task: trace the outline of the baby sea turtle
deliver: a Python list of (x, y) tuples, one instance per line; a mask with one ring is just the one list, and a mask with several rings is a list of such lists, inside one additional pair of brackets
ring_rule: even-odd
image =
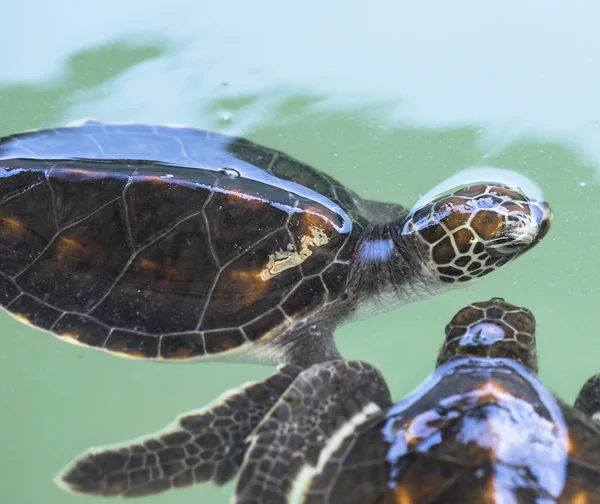
[(186, 128), (137, 125), (107, 125), (90, 121), (80, 126), (27, 132), (0, 139), (0, 304), (19, 319), (51, 332), (63, 340), (134, 358), (178, 360), (212, 357), (306, 365), (340, 357), (331, 336), (336, 326), (358, 312), (427, 297), (481, 278), (533, 247), (547, 233), (551, 222), (551, 208), (502, 185), (481, 184), (466, 187), (410, 212), (398, 205), (365, 200), (326, 175), (286, 155), (242, 139)]
[(446, 327), (446, 341), (438, 356), (436, 371), (406, 398), (392, 406), (387, 386), (378, 371), (364, 362), (338, 360), (314, 365), (304, 370), (296, 366), (283, 366), (267, 380), (228, 393), (204, 409), (180, 417), (167, 430), (129, 444), (92, 450), (77, 460), (59, 478), (60, 484), (73, 491), (99, 495), (138, 496), (207, 481), (222, 484), (240, 473), (233, 502), (237, 504), (289, 504), (496, 503), (600, 503), (600, 373), (585, 383), (573, 408), (554, 397), (536, 377), (535, 320), (532, 313), (496, 298), (464, 307)]

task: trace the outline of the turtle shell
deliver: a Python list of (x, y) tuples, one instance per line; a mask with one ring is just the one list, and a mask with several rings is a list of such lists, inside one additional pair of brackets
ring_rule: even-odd
[(268, 340), (309, 312), (314, 313), (343, 295), (350, 256), (356, 236), (367, 222), (368, 204), (331, 178), (286, 155), (242, 139), (186, 128), (104, 124), (89, 122), (81, 126), (29, 132), (0, 139), (0, 304), (15, 316), (71, 342), (129, 356), (154, 359), (186, 359), (238, 351), (258, 340)]
[(591, 378), (582, 389), (574, 408), (562, 403), (537, 378), (535, 318), (528, 309), (509, 304), (500, 297), (474, 303), (460, 310), (446, 327), (446, 341), (439, 353), (436, 370), (411, 394), (393, 406), (377, 400), (377, 408), (362, 407), (360, 415), (348, 415), (319, 451), (319, 464), (310, 466), (308, 451), (304, 465), (295, 472), (291, 495), (302, 495), (302, 499), (286, 501), (309, 504), (343, 502), (347, 504), (441, 503), (600, 503), (600, 424), (594, 419), (599, 407), (600, 375)]
[(600, 459), (600, 427), (576, 410), (559, 402), (529, 370), (510, 359), (469, 358), (452, 361), (442, 366), (412, 394), (389, 409), (386, 415), (379, 415), (361, 425), (341, 442), (337, 439), (333, 450), (327, 453), (327, 461), (305, 484), (303, 503), (310, 504), (339, 501), (349, 504), (382, 503), (495, 503), (500, 502), (529, 503), (538, 502), (599, 503)]

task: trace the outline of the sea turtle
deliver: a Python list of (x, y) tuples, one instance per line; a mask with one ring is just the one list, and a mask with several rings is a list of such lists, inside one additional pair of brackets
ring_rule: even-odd
[(500, 184), (475, 184), (439, 198), (410, 212), (398, 205), (364, 200), (328, 176), (284, 154), (241, 139), (183, 127), (105, 124), (90, 121), (82, 125), (21, 133), (0, 139), (0, 305), (18, 318), (53, 333), (60, 339), (127, 357), (163, 360), (214, 358), (306, 365), (340, 357), (332, 337), (335, 327), (356, 313), (430, 296), (481, 278), (530, 249), (546, 235), (551, 222), (551, 207)]
[(138, 496), (207, 481), (222, 484), (240, 473), (233, 502), (237, 504), (332, 503), (356, 504), (529, 503), (600, 504), (600, 373), (589, 380), (582, 388), (573, 408), (553, 396), (536, 376), (535, 319), (529, 310), (511, 305), (498, 297), (489, 301), (475, 303), (459, 311), (446, 328), (446, 340), (438, 356), (436, 371), (414, 391), (394, 406), (381, 374), (366, 362), (338, 360), (316, 364), (304, 370), (294, 365), (283, 366), (267, 380), (230, 392), (202, 410), (181, 416), (166, 430), (128, 444), (91, 450), (58, 476), (59, 484), (73, 491), (106, 496)]

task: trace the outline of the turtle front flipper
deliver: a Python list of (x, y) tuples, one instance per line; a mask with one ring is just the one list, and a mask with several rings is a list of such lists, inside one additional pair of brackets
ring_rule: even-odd
[(57, 483), (68, 490), (93, 495), (130, 497), (157, 493), (172, 488), (179, 488), (199, 483), (212, 482), (218, 485), (224, 484), (237, 474), (248, 446), (246, 439), (300, 372), (301, 368), (294, 366), (282, 366), (272, 375), (262, 382), (254, 383), (226, 392), (218, 399), (204, 408), (179, 416), (174, 424), (153, 435), (130, 442), (110, 447), (92, 449), (77, 459), (57, 477)]
[(600, 423), (600, 374), (596, 374), (587, 380), (580, 391), (574, 405), (574, 408), (579, 410), (591, 417), (595, 421)]
[(303, 494), (304, 484), (324, 466), (328, 457), (344, 439), (353, 434), (355, 427), (370, 418), (381, 413), (382, 409), (391, 405), (390, 393), (382, 375), (372, 366), (360, 361), (337, 360), (314, 365), (300, 374), (249, 438), (250, 443), (236, 489), (233, 502), (237, 504), (266, 503), (272, 504), (289, 502)]

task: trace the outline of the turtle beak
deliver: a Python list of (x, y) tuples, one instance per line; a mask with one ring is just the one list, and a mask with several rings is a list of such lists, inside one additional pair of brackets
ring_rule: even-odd
[(545, 202), (530, 201), (531, 212), (534, 217), (537, 229), (534, 231), (537, 231), (532, 237), (531, 241), (524, 251), (532, 248), (544, 239), (550, 229), (553, 219), (553, 213), (549, 204)]
[(538, 203), (538, 208), (542, 214), (538, 217), (537, 211), (536, 216), (538, 223), (538, 233), (536, 243), (544, 239), (550, 228), (553, 220), (553, 213), (551, 208), (549, 204), (545, 202)]
[(528, 211), (518, 215), (511, 221), (511, 225), (490, 244), (490, 254), (499, 256), (519, 255), (532, 248), (542, 240), (547, 234), (551, 226), (553, 215), (550, 205), (545, 202), (529, 201), (523, 205), (528, 206)]

